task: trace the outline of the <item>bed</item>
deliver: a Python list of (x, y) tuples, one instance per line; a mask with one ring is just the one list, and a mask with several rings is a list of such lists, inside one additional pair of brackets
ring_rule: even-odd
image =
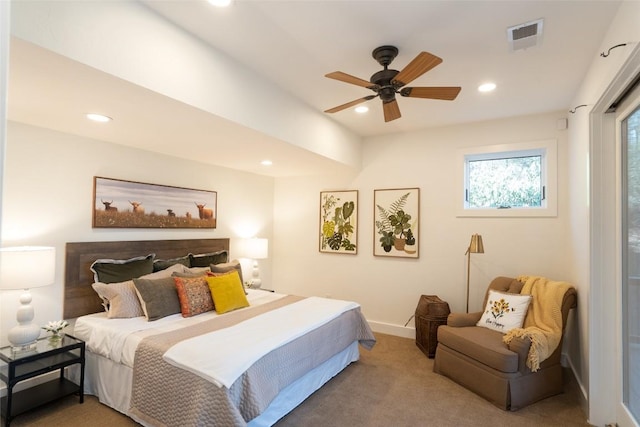
[[(243, 290), (248, 306), (220, 314), (214, 310), (184, 317), (184, 311), (148, 321), (152, 306), (144, 316), (109, 318), (103, 307), (104, 302), (92, 287), (96, 278), (90, 268), (96, 259), (126, 260), (153, 254), (155, 260), (172, 260), (191, 254), (229, 253), (229, 239), (189, 239), (155, 241), (66, 243), (64, 318), (76, 318), (73, 334), (87, 343), (87, 357), (85, 375), (85, 391), (98, 397), (101, 402), (125, 414), (145, 426), (211, 425), (222, 426), (271, 426), (347, 366), (359, 358), (359, 345), (369, 349), (375, 344), (375, 339), (356, 302), (313, 297), (306, 298), (253, 289)], [(187, 272), (191, 270), (176, 264), (168, 268)], [(234, 272), (220, 275), (225, 282)], [(214, 302), (218, 294), (211, 288)], [(145, 296), (139, 293), (143, 307)]]

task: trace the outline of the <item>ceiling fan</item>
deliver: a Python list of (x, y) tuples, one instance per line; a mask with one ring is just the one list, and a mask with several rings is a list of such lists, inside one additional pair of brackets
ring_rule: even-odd
[(404, 86), (441, 63), (442, 59), (427, 52), (420, 52), (402, 71), (387, 69), (398, 53), (398, 49), (394, 46), (382, 46), (373, 50), (372, 55), (384, 69), (373, 74), (369, 81), (338, 71), (326, 74), (325, 77), (364, 87), (373, 91), (376, 95), (370, 95), (327, 110), (326, 113), (334, 113), (370, 100), (379, 96), (383, 103), (385, 123), (400, 118), (401, 114), (396, 98), (396, 94), (406, 97), (423, 98), (446, 100), (455, 100), (462, 87), (404, 87)]

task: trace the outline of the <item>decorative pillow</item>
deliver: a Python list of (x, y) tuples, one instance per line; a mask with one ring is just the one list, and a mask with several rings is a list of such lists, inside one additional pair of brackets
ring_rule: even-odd
[(228, 312), (237, 309), (249, 306), (247, 299), (238, 275), (236, 271), (218, 276), (210, 276), (206, 278), (214, 303), (216, 312), (220, 314)]
[(93, 288), (108, 306), (107, 315), (108, 318), (127, 318), (143, 316), (144, 314), (136, 293), (133, 280), (123, 282), (106, 284), (98, 282), (92, 284)]
[[(127, 318), (143, 316), (144, 313), (137, 294), (133, 280), (107, 284), (100, 282), (93, 283), (92, 287), (98, 294), (103, 301), (108, 318)], [(184, 266), (178, 264), (158, 272), (145, 275), (139, 278), (150, 280), (171, 277), (171, 273), (184, 269)]]
[(190, 259), (188, 255), (184, 256), (165, 260), (159, 259), (153, 261), (153, 271), (159, 271), (167, 268), (173, 265), (177, 264), (181, 264), (186, 267), (190, 267)]
[(94, 282), (109, 283), (124, 282), (153, 272), (153, 261), (155, 254), (123, 260), (107, 259), (98, 259), (89, 267), (94, 274)]
[(241, 265), (238, 260), (233, 260), (230, 262), (216, 264), (212, 264), (209, 266), (212, 273), (227, 273), (235, 270), (238, 272), (239, 278), (241, 283), (244, 284)]
[(199, 276), (201, 277), (190, 278), (174, 277), (175, 285), (177, 290), (181, 312), (183, 317), (189, 317), (215, 309), (214, 305), (209, 287), (205, 279), (207, 276)]
[(168, 277), (153, 280), (151, 279), (134, 279), (133, 282), (144, 314), (148, 321), (153, 321), (177, 313), (181, 313), (181, 309), (175, 282), (173, 277)]
[(224, 263), (228, 261), (228, 252), (225, 250), (215, 252), (211, 253), (199, 254), (189, 254), (190, 264), (191, 267), (209, 267), (210, 264), (217, 264)]
[(510, 329), (522, 327), (532, 296), (519, 294), (505, 293), (490, 290), (485, 310), (480, 320), (478, 321), (477, 326), (484, 327), (503, 333), (507, 333)]

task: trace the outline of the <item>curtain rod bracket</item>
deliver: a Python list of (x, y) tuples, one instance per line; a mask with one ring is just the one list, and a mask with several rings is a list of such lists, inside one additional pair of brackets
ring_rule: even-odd
[(581, 104), (583, 105), (579, 105), (574, 108), (574, 109), (568, 111), (572, 114), (573, 114), (577, 111), (576, 110), (582, 107), (586, 107), (588, 105), (586, 104)]
[(611, 51), (612, 50), (619, 47), (626, 46), (627, 44), (628, 43), (623, 43), (621, 44), (615, 45), (608, 49), (606, 53), (605, 52), (601, 52), (600, 55), (602, 57), (608, 57)]

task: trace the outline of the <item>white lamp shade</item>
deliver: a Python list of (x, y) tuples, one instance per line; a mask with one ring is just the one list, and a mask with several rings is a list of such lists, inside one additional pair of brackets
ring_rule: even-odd
[(268, 258), (268, 239), (264, 238), (252, 238), (248, 239), (241, 239), (236, 242), (236, 246), (235, 252), (236, 256), (241, 258), (260, 259), (264, 259)]
[(8, 290), (23, 289), (28, 289), (46, 286), (53, 284), (55, 280), (55, 247), (29, 246), (23, 246), (21, 247), (14, 247), (0, 248), (0, 289)]

